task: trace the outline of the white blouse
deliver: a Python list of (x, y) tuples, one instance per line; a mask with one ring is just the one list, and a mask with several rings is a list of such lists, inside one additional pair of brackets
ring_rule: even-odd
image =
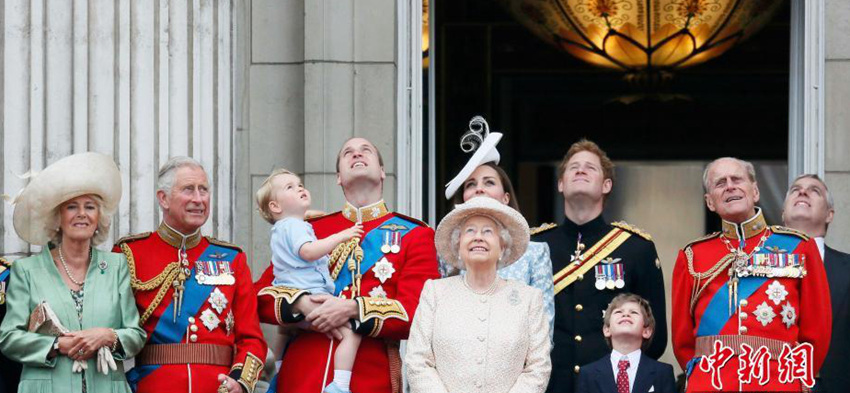
[(551, 371), (549, 328), (540, 290), (514, 281), (501, 281), (490, 295), (477, 295), (465, 286), (460, 275), (448, 278), (426, 281), (411, 328), (405, 359), (407, 366), (407, 378), (413, 393), (490, 392), (494, 393), (545, 392)]

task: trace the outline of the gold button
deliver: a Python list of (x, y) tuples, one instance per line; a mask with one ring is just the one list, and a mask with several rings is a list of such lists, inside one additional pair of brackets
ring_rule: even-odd
[(577, 274), (577, 279), (578, 281), (582, 281), (583, 279), (583, 274), (579, 274), (578, 276)]
[(580, 335), (576, 335), (574, 338), (574, 339), (576, 342), (580, 342), (582, 341), (582, 337)]
[(191, 325), (190, 327), (190, 331), (193, 332), (197, 332), (198, 330), (198, 329), (197, 325)]
[(742, 319), (746, 320), (748, 318), (748, 314), (745, 312), (741, 312), (740, 314), (739, 312), (739, 317)]
[(581, 304), (577, 304), (576, 306), (575, 304), (575, 310), (579, 312), (583, 310), (583, 306)]
[(740, 299), (740, 305), (741, 307), (745, 307), (749, 304), (748, 303), (746, 299), (742, 299), (741, 301)]
[(189, 338), (191, 342), (196, 342), (197, 340), (197, 335), (193, 334), (189, 336)]
[(742, 334), (746, 334), (748, 329), (747, 328), (746, 326), (741, 326), (739, 329), (739, 333)]
[(188, 321), (190, 324), (194, 324), (195, 323), (195, 319), (194, 317), (190, 317), (189, 316)]
[(574, 372), (577, 374), (579, 374), (580, 370), (580, 366), (579, 365), (575, 365), (574, 368)]

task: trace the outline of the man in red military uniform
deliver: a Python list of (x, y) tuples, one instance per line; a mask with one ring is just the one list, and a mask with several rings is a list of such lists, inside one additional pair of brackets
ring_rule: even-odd
[(345, 143), (337, 158), (338, 183), (342, 186), (347, 202), (341, 211), (310, 220), (318, 239), (350, 227), (357, 222), (363, 223), (364, 236), (339, 245), (330, 256), (329, 268), (336, 285), (336, 297), (311, 295), (298, 289), (272, 286), (273, 273), (270, 266), (254, 285), (258, 293), (259, 313), (262, 322), (282, 325), (306, 319), (312, 328), (296, 336), (285, 352), (276, 384), (278, 393), (320, 393), (334, 377), (328, 366), (338, 340), (331, 341), (325, 334), (344, 324), (352, 323), (355, 331), (363, 336), (352, 372), (350, 391), (376, 393), (401, 392), (401, 362), (398, 352), (398, 342), (407, 337), (425, 280), (439, 278), (433, 230), (417, 220), (388, 211), (382, 197), (384, 175), (382, 159), (376, 147), (364, 138), (352, 138)]
[(115, 252), (124, 252), (129, 262), (131, 281), (140, 315), (140, 323), (149, 336), (146, 346), (136, 358), (136, 367), (128, 373), (128, 380), (136, 392), (207, 392), (252, 393), (259, 376), (267, 350), (256, 313), (256, 299), (245, 254), (236, 246), (200, 235), (200, 228), (208, 219), (210, 204), (209, 185), (205, 171), (195, 160), (178, 156), (168, 161), (160, 170), (157, 197), (164, 219), (156, 232), (125, 237), (116, 243)]
[(831, 324), (830, 298), (824, 267), (815, 242), (802, 233), (783, 227), (767, 225), (760, 209), (755, 206), (759, 193), (752, 164), (733, 158), (721, 158), (708, 165), (704, 174), (705, 198), (708, 208), (721, 216), (723, 231), (690, 242), (679, 254), (673, 273), (673, 308), (672, 331), (674, 353), (688, 376), (687, 391), (800, 391), (811, 387), (826, 355), (830, 340)]

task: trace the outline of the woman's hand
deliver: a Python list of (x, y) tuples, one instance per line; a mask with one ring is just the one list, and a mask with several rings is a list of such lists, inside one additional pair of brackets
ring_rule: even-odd
[(71, 357), (71, 352), (72, 348), (79, 343), (80, 339), (79, 337), (64, 336), (60, 336), (58, 342), (59, 345), (58, 348), (59, 353), (66, 356)]
[[(104, 346), (108, 347), (112, 344), (115, 337), (111, 329), (105, 328), (92, 328), (68, 333), (64, 336), (78, 339), (71, 348), (68, 355), (72, 360), (88, 360), (97, 354), (97, 350)], [(61, 350), (61, 342), (60, 347)]]

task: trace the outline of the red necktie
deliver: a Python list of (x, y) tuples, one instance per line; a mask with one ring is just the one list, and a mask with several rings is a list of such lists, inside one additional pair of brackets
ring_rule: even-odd
[(630, 393), (629, 384), (629, 379), (628, 375), (627, 370), (630, 366), (628, 358), (624, 357), (618, 362), (617, 385), (617, 393)]

